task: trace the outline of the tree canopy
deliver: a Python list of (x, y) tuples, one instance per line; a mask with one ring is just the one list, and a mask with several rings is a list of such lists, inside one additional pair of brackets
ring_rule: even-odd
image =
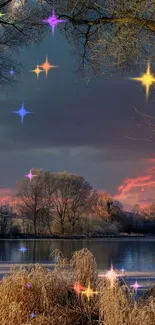
[(137, 68), (141, 64), (146, 63), (148, 56), (153, 62), (155, 54), (155, 2), (151, 0), (146, 1), (142, 0), (95, 0), (37, 0), (35, 1), (21, 0), (0, 0), (0, 11), (5, 15), (0, 18), (0, 84), (8, 84), (10, 81), (8, 71), (12, 68), (16, 66), (17, 73), (20, 72), (20, 65), (11, 58), (10, 54), (19, 49), (32, 43), (38, 43), (43, 39), (45, 32), (50, 31), (49, 27), (40, 21), (51, 14), (52, 8), (54, 8), (58, 17), (66, 19), (68, 22), (58, 25), (71, 44), (77, 60), (77, 69), (80, 73), (91, 69), (95, 74), (102, 74), (111, 71), (126, 71)]
[(65, 31), (66, 35), (75, 47), (79, 62), (79, 67), (83, 68), (85, 64), (92, 68), (95, 73), (101, 73), (109, 70), (114, 71), (127, 71), (136, 67), (137, 63), (139, 64), (146, 63), (147, 58), (154, 59), (155, 33), (155, 5), (154, 1), (132, 0), (128, 1), (124, 0), (86, 0), (80, 0), (76, 1), (72, 0), (57, 0), (52, 2), (61, 16), (69, 20), (70, 24), (66, 24), (66, 27), (62, 26), (60, 28)]

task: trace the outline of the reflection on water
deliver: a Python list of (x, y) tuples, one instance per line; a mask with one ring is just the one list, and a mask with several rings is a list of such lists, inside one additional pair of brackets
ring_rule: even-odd
[[(124, 240), (120, 239), (115, 240), (111, 239), (106, 240), (102, 239), (97, 240), (95, 239), (93, 240), (24, 240), (0, 240), (0, 263), (8, 262), (15, 263), (25, 263), (32, 262), (30, 263), (41, 262), (46, 263), (54, 262), (54, 257), (50, 257), (51, 253), (56, 249), (58, 249), (62, 251), (65, 257), (70, 258), (73, 253), (74, 252), (83, 248), (88, 248), (95, 256), (98, 268), (104, 270), (109, 268), (112, 261), (114, 268), (119, 269), (123, 268), (127, 271), (155, 271), (155, 240), (150, 240), (145, 239), (141, 240), (137, 239)], [(18, 250), (23, 246), (29, 250), (22, 252)]]

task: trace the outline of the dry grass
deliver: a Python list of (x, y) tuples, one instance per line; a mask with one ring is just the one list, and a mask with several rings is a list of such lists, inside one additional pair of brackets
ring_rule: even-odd
[[(12, 275), (4, 277), (0, 286), (0, 325), (96, 325), (155, 325), (155, 289), (153, 288), (142, 298), (135, 302), (134, 297), (127, 286), (121, 286), (117, 280), (113, 288), (105, 278), (99, 278), (98, 276), (96, 263), (93, 255), (87, 249), (83, 249), (74, 253), (72, 259), (69, 261), (63, 258), (61, 252), (55, 251), (57, 263), (54, 271), (47, 270), (37, 264), (33, 267), (26, 269), (15, 270)], [(78, 296), (73, 289), (73, 287), (76, 281), (80, 281), (81, 285), (87, 287), (90, 280), (91, 288), (98, 292), (89, 302), (86, 296), (82, 295)], [(27, 288), (26, 283), (31, 283), (31, 288)], [(32, 313), (36, 314), (33, 318), (29, 315)]]

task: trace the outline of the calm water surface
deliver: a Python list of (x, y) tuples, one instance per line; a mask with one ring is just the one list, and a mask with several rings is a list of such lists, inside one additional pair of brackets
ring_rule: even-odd
[[(38, 262), (43, 263), (54, 263), (54, 257), (50, 257), (50, 255), (56, 248), (62, 251), (65, 257), (70, 258), (74, 252), (83, 248), (87, 248), (94, 254), (97, 263), (98, 269), (103, 270), (109, 269), (111, 262), (112, 262), (115, 268), (119, 270), (123, 267), (126, 271), (155, 271), (155, 238), (148, 239), (144, 238), (134, 239), (129, 238), (125, 239), (103, 239), (81, 240), (0, 240), (0, 262), (1, 264), (9, 262), (14, 263), (34, 263)], [(28, 249), (24, 253), (19, 250), (23, 246)]]

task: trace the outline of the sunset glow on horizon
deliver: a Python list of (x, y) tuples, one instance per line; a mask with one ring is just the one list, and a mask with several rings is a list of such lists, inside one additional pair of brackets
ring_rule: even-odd
[[(155, 186), (155, 158), (150, 158), (145, 160), (146, 169), (144, 170), (142, 174), (134, 177), (128, 177), (121, 181), (123, 182), (117, 187), (116, 195), (115, 193), (113, 197), (116, 201), (120, 201), (123, 205), (125, 210), (130, 211), (134, 205), (138, 204), (142, 210), (147, 207), (154, 202)], [(15, 189), (11, 188), (0, 188), (0, 203), (9, 202), (14, 206), (20, 200), (15, 195)], [(100, 190), (96, 189), (98, 193), (104, 193), (105, 197), (111, 196), (111, 193), (108, 193), (104, 190)]]
[(147, 207), (152, 203), (154, 202), (155, 188), (155, 160), (154, 158), (150, 158), (145, 160), (146, 169), (144, 170), (142, 174), (134, 177), (128, 177), (124, 179), (117, 189), (117, 193), (115, 194), (114, 198), (119, 201), (125, 206), (130, 206), (131, 208), (135, 205), (137, 204), (143, 209)]

